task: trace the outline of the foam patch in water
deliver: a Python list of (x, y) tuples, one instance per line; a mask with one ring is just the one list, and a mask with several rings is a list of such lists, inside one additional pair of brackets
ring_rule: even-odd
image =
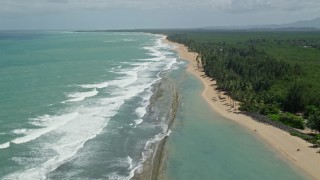
[(95, 96), (99, 93), (96, 89), (96, 87), (94, 90), (86, 92), (79, 92), (68, 94), (67, 97), (72, 98), (68, 100), (63, 102), (63, 103), (68, 102), (76, 102), (81, 101), (89, 97), (91, 97)]
[(100, 89), (108, 87), (109, 83), (107, 82), (103, 82), (101, 83), (91, 84), (87, 84), (79, 85), (80, 87), (89, 89), (93, 88), (97, 88)]

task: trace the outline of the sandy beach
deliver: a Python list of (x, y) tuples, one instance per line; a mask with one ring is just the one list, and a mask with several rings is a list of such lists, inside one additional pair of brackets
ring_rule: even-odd
[(215, 90), (215, 81), (212, 80), (204, 75), (204, 72), (198, 70), (196, 60), (197, 54), (192, 52), (188, 52), (188, 48), (183, 45), (171, 42), (165, 39), (164, 42), (173, 46), (178, 53), (180, 58), (187, 60), (190, 62), (188, 66), (187, 71), (191, 73), (197, 77), (202, 82), (204, 89), (201, 95), (206, 101), (213, 110), (219, 113), (226, 118), (236, 122), (249, 130), (270, 147), (278, 152), (292, 165), (299, 168), (304, 171), (310, 176), (310, 179), (320, 179), (320, 171), (319, 167), (320, 163), (320, 154), (316, 152), (319, 151), (319, 148), (311, 148), (312, 144), (309, 143), (297, 137), (292, 136), (288, 133), (272, 126), (257, 122), (250, 117), (236, 112), (238, 111), (231, 107), (229, 97), (221, 93), (219, 99), (219, 92)]

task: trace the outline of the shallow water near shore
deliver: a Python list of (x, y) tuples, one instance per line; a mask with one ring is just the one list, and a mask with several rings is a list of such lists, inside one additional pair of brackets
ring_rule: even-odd
[(184, 80), (179, 84), (180, 90), (180, 101), (181, 105), (179, 110), (170, 136), (167, 141), (167, 157), (164, 165), (165, 169), (162, 175), (167, 179), (171, 180), (216, 179), (250, 179), (254, 180), (259, 179), (307, 179), (304, 173), (292, 166), (276, 152), (268, 147), (268, 146), (255, 136), (254, 132), (250, 132), (234, 122), (224, 118), (212, 110), (202, 98), (200, 94), (203, 88), (200, 81), (190, 74), (185, 71)]

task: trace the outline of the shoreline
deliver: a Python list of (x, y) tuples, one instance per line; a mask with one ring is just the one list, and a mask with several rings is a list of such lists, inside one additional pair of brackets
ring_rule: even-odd
[(152, 155), (146, 159), (143, 163), (142, 169), (135, 170), (134, 175), (132, 178), (134, 180), (144, 180), (146, 179), (155, 180), (159, 179), (166, 180), (166, 178), (163, 173), (164, 171), (165, 166), (165, 162), (167, 155), (167, 145), (166, 147), (167, 140), (171, 131), (170, 130), (175, 120), (178, 108), (179, 108), (180, 99), (179, 94), (174, 84), (171, 84), (167, 82), (168, 83), (161, 83), (159, 86), (157, 91), (152, 95), (156, 97), (155, 99), (160, 98), (163, 96), (161, 94), (163, 89), (162, 84), (167, 84), (163, 86), (172, 86), (172, 97), (171, 108), (169, 114), (167, 115), (168, 119), (167, 124), (168, 122), (168, 127), (166, 131), (166, 136), (162, 139), (156, 143), (152, 143)]
[[(175, 51), (177, 52), (180, 58), (188, 61), (189, 63), (187, 69), (188, 72), (196, 76), (198, 80), (200, 80), (204, 87), (204, 89), (201, 94), (202, 98), (207, 102), (211, 109), (217, 112), (224, 117), (237, 123), (253, 133), (253, 135), (256, 134), (258, 138), (269, 146), (287, 160), (288, 164), (303, 171), (313, 179), (320, 179), (320, 173), (319, 169), (320, 159), (320, 155), (316, 153), (319, 148), (311, 148), (312, 144), (309, 143), (282, 130), (256, 121), (250, 117), (243, 114), (238, 113), (239, 111), (233, 109), (228, 103), (229, 99), (226, 95), (221, 94), (213, 87), (216, 87), (216, 82), (204, 74), (204, 72), (197, 70), (197, 63), (196, 61), (197, 53), (189, 52), (187, 47), (181, 44), (175, 43), (164, 38), (163, 43), (168, 44), (173, 46)], [(220, 95), (222, 98), (218, 98)]]

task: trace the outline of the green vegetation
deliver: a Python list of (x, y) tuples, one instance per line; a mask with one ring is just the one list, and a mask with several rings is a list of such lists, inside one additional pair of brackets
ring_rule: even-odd
[(285, 112), (287, 113), (275, 114), (270, 114), (266, 115), (272, 120), (275, 121), (280, 122), (291, 127), (293, 127), (299, 129), (304, 129), (304, 121), (302, 117), (295, 115), (291, 113)]
[(309, 142), (313, 142), (315, 138), (311, 137), (308, 135), (302, 133), (296, 132), (290, 132), (290, 135), (300, 137), (300, 138)]
[(205, 32), (185, 31), (183, 32), (167, 32), (169, 40), (184, 44), (191, 50), (198, 53), (205, 73), (216, 80), (218, 88), (228, 92), (232, 98), (241, 102), (240, 110), (266, 115), (271, 119), (295, 128), (303, 129), (306, 125), (314, 130), (320, 131), (320, 32), (230, 32)]
[(279, 121), (282, 122), (282, 123), (295, 128), (300, 129), (304, 129), (304, 125), (303, 118), (290, 113), (282, 113), (281, 115), (280, 113)]
[[(312, 105), (307, 107), (306, 116), (308, 120), (308, 121), (307, 125), (312, 129), (314, 129), (318, 131), (319, 133), (320, 131), (320, 108)], [(320, 136), (319, 139), (320, 141)]]

